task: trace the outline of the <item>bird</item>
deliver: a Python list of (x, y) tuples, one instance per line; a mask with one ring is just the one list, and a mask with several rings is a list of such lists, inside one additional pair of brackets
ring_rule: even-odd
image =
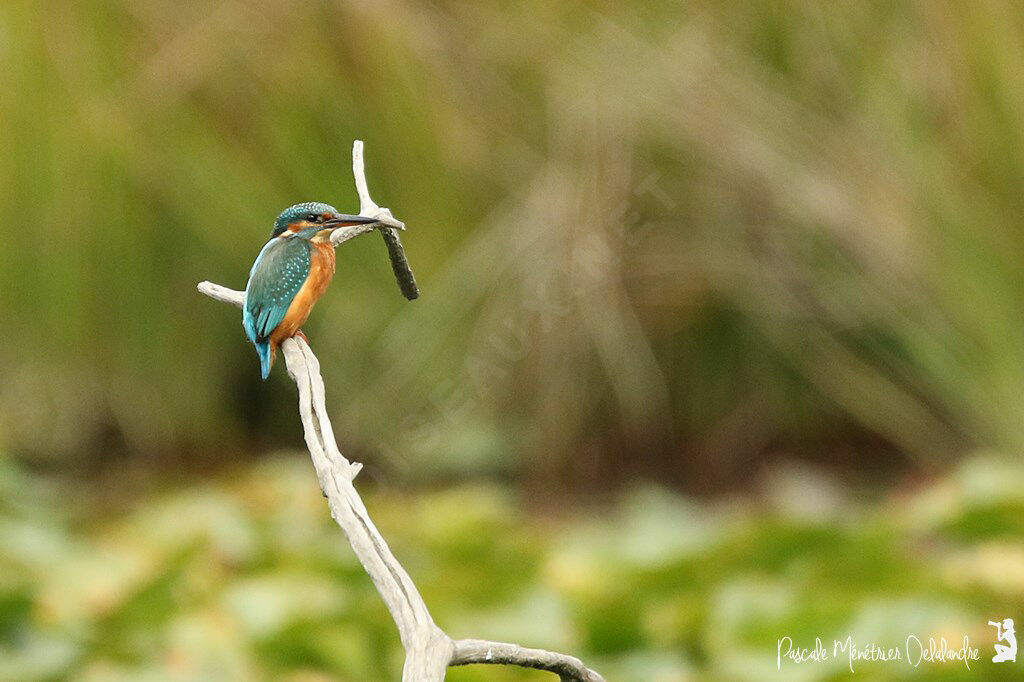
[(378, 222), (375, 218), (340, 213), (331, 205), (320, 202), (305, 202), (288, 207), (277, 216), (269, 240), (260, 251), (251, 268), (245, 291), (242, 320), (246, 336), (255, 346), (259, 356), (262, 379), (268, 379), (278, 349), (284, 340), (301, 333), (300, 328), (307, 320), (315, 303), (323, 295), (335, 272), (335, 251), (330, 239), (331, 232), (340, 227)]

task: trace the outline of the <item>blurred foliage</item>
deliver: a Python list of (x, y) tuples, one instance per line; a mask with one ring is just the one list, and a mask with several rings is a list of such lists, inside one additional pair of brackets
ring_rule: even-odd
[(540, 487), (568, 474), (595, 488), (646, 473), (677, 481), (731, 480), (763, 454), (780, 451), (879, 463), (894, 451), (928, 465), (978, 445), (1016, 454), (1024, 445), (1024, 287), (1021, 280), (1024, 155), (1019, 65), (1024, 57), (1024, 6), (1008, 1), (969, 3), (646, 2), (345, 2), (104, 0), (8, 1), (0, 4), (0, 215), (10, 237), (0, 244), (0, 305), (8, 351), (0, 359), (0, 445), (39, 460), (88, 463), (122, 453), (164, 459), (190, 453), (227, 457), (294, 442), (295, 420), (282, 402), (283, 372), (263, 386), (234, 312), (197, 296), (193, 285), (204, 278), (240, 288), (278, 210), (314, 197), (353, 209), (348, 153), (353, 138), (365, 138), (374, 195), (410, 225), (405, 241), (425, 296), (408, 305), (396, 293), (379, 239), (355, 240), (339, 253), (339, 277), (307, 329), (324, 365), (342, 430), (353, 446), (413, 478), (525, 473)]
[[(0, 524), (0, 680), (392, 679), (401, 662), (395, 633), (379, 600), (326, 513), (304, 456), (239, 461), (299, 439), (290, 386), (280, 367), (264, 385), (235, 311), (199, 297), (194, 283), (205, 278), (240, 288), (278, 210), (313, 198), (354, 209), (348, 154), (353, 138), (365, 139), (372, 193), (410, 226), (403, 239), (425, 295), (410, 305), (397, 294), (379, 238), (365, 236), (339, 250), (339, 276), (306, 329), (323, 365), (340, 439), (368, 470), (420, 488), (377, 490), (369, 506), (447, 630), (577, 652), (614, 681), (761, 680), (772, 676), (776, 637), (881, 640), (971, 634), (984, 680), (1014, 670), (989, 664), (992, 618), (1024, 607), (1024, 472), (982, 459), (951, 465), (965, 451), (1024, 452), (1024, 215), (1023, 4), (990, 2), (540, 2), (201, 0), (5, 0), (0, 10), (0, 221), (0, 302), (6, 352), (0, 356), (0, 453)], [(949, 474), (930, 483), (863, 493), (814, 469), (765, 467), (763, 458), (794, 455), (877, 475), (910, 462)], [(977, 679), (957, 666), (910, 669), (864, 664), (857, 679)], [(681, 497), (649, 481), (694, 487), (760, 481), (758, 494), (709, 502)], [(525, 506), (565, 507), (562, 480), (572, 477), (574, 493), (622, 489), (610, 507), (525, 513)], [(538, 673), (474, 668), (450, 672), (454, 681), (543, 679)], [(784, 679), (846, 680), (842, 667), (804, 664)], [(177, 481), (145, 493), (136, 473)]]
[[(994, 631), (985, 623), (1024, 610), (1024, 471), (973, 459), (949, 477), (875, 500), (860, 497), (819, 471), (793, 465), (775, 470), (751, 497), (702, 504), (651, 486), (633, 488), (603, 513), (584, 508), (554, 516), (522, 513), (523, 501), (499, 487), (472, 483), (415, 495), (380, 491), (367, 498), (370, 511), (419, 586), (440, 625), (455, 636), (478, 636), (572, 651), (619, 682), (679, 682), (684, 680), (1017, 679), (1017, 667), (991, 664)], [(55, 486), (0, 460), (0, 680), (301, 680), (395, 680), (403, 660), (396, 632), (383, 605), (327, 512), (304, 453), (277, 456), (202, 484), (166, 490), (124, 506), (123, 514), (97, 513), (89, 489)], [(902, 646), (907, 634), (959, 643), (966, 633), (982, 657), (967, 671), (959, 664), (860, 663), (851, 677), (843, 660), (775, 669), (777, 639), (786, 635), (811, 647), (816, 636)], [(550, 679), (537, 672), (481, 666), (451, 670), (452, 682)]]

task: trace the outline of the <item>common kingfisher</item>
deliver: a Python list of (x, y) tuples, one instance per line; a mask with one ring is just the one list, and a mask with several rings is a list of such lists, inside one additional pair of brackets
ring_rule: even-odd
[(243, 309), (243, 326), (247, 337), (255, 345), (260, 358), (262, 378), (266, 380), (272, 367), (277, 349), (285, 339), (295, 336), (308, 318), (315, 303), (324, 293), (335, 272), (335, 250), (330, 241), (331, 232), (338, 227), (377, 222), (373, 217), (341, 214), (332, 206), (318, 202), (308, 202), (294, 205), (284, 210), (277, 218), (269, 240), (263, 247), (252, 266), (246, 288)]

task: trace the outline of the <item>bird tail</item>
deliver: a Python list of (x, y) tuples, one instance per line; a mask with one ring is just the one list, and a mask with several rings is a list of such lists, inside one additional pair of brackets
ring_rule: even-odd
[(265, 340), (255, 344), (260, 358), (262, 380), (267, 380), (274, 360), (274, 351), (269, 340)]

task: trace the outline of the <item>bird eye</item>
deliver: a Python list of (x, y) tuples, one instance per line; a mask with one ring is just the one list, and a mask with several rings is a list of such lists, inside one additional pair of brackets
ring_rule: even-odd
[(320, 222), (321, 216), (312, 213), (307, 215), (307, 220), (310, 222), (315, 223)]

